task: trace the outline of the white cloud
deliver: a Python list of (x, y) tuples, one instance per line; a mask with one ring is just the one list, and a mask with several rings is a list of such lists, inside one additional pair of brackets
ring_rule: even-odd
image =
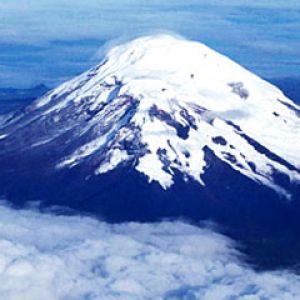
[(26, 210), (18, 211), (1, 205), (0, 213), (0, 298), (7, 300), (36, 300), (115, 299), (163, 299), (240, 300), (271, 299), (286, 300), (299, 299), (300, 289), (300, 279), (295, 275), (284, 272), (270, 273), (272, 272), (258, 273), (243, 265), (232, 242), (226, 238), (208, 229), (203, 229), (179, 222), (163, 222), (155, 224), (140, 224), (134, 223), (111, 225), (86, 217), (72, 216), (58, 216)]
[[(79, 1), (59, 0), (12, 0), (8, 1), (0, 1), (0, 46), (7, 45), (0, 50), (0, 60), (8, 59), (8, 65), (16, 78), (5, 78), (1, 82), (3, 86), (26, 86), (31, 82), (38, 83), (42, 82), (51, 85), (60, 82), (53, 70), (63, 71), (65, 76), (70, 77), (84, 70), (89, 58), (93, 55), (93, 51), (105, 41), (152, 33), (161, 30), (170, 30), (183, 35), (190, 39), (195, 39), (203, 42), (223, 53), (230, 56), (247, 67), (264, 77), (293, 76), (299, 76), (299, 70), (290, 66), (295, 61), (299, 61), (299, 50), (293, 46), (299, 41), (299, 0), (272, 0), (251, 1), (233, 0), (229, 1), (219, 0), (192, 0), (188, 1), (182, 0), (165, 1), (127, 0), (106, 1), (102, 0)], [(35, 61), (40, 71), (36, 73), (29, 72), (27, 67), (28, 59), (34, 60), (37, 54), (37, 50), (32, 48), (30, 56), (24, 54), (22, 50), (13, 50), (16, 45), (20, 47), (34, 45), (44, 48), (39, 51), (39, 60)], [(55, 49), (53, 41), (74, 41), (73, 50), (67, 45), (63, 48)], [(281, 49), (280, 54), (286, 61), (269, 55), (271, 48), (271, 43)], [(82, 46), (89, 40), (93, 40), (95, 44), (87, 46), (88, 52), (82, 52)], [(23, 62), (16, 71), (13, 67), (14, 61)], [(69, 67), (80, 58), (80, 67)], [(261, 47), (252, 48), (255, 44), (263, 45), (263, 51), (259, 52)], [(268, 67), (261, 67), (267, 59)], [(41, 72), (45, 73), (45, 78), (41, 77)], [(67, 62), (66, 66), (62, 66), (62, 62)]]
[[(71, 1), (61, 0), (11, 0), (6, 3), (0, 3), (0, 40), (27, 43), (34, 43), (41, 44), (53, 39), (79, 39), (86, 38), (109, 39), (134, 33), (142, 33), (146, 30), (164, 29), (176, 31), (185, 35), (207, 39), (223, 40), (224, 36), (220, 36), (220, 31), (225, 32), (228, 42), (233, 41), (237, 42), (240, 38), (245, 40), (245, 29), (247, 29), (247, 38), (260, 39), (256, 32), (267, 32), (266, 39), (269, 35), (276, 36), (272, 29), (266, 26), (263, 31), (255, 26), (255, 22), (249, 26), (240, 24), (233, 24), (227, 19), (236, 16), (241, 21), (249, 15), (247, 8), (265, 9), (264, 15), (271, 19), (275, 18), (267, 9), (278, 9), (279, 17), (284, 10), (291, 10), (290, 15), (295, 10), (294, 24), (297, 19), (298, 13), (295, 8), (299, 7), (299, 0), (249, 1), (234, 0), (230, 1), (218, 0), (193, 0), (188, 3), (184, 0), (164, 1), (129, 0), (115, 1), (93, 0), (83, 2), (78, 0)], [(242, 11), (237, 12), (240, 7)]]

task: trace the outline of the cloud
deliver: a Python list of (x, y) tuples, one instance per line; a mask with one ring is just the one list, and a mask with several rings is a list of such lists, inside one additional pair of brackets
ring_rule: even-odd
[(8, 207), (0, 206), (0, 291), (1, 299), (10, 300), (26, 299), (30, 300), (89, 299), (123, 299), (183, 299), (220, 300), (224, 299), (254, 300), (258, 299), (287, 300), (297, 299), (300, 293), (300, 278), (288, 272), (255, 272), (241, 262), (239, 253), (235, 250), (234, 245), (229, 239), (208, 229), (200, 228), (179, 222), (164, 222), (152, 224), (143, 224), (133, 223), (110, 225), (88, 217), (72, 216), (60, 216), (29, 210), (18, 211)]
[[(32, 60), (39, 54), (37, 62), (45, 75), (42, 79), (38, 73), (27, 72), (26, 66), (18, 69), (14, 75), (21, 74), (26, 82), (30, 80), (39, 83), (45, 78), (50, 78), (48, 84), (60, 82), (52, 69), (65, 73), (61, 77), (71, 77), (82, 71), (101, 43), (115, 39), (120, 39), (160, 30), (167, 30), (179, 33), (189, 38), (201, 41), (236, 60), (261, 75), (271, 77), (275, 76), (279, 73), (285, 76), (299, 76), (299, 70), (282, 61), (277, 57), (273, 58), (265, 51), (259, 52), (259, 48), (254, 49), (253, 45), (257, 44), (261, 47), (270, 49), (270, 45), (286, 44), (286, 47), (280, 46), (282, 56), (291, 62), (300, 59), (299, 51), (291, 51), (295, 42), (299, 42), (299, 17), (300, 13), (298, 0), (248, 1), (235, 0), (231, 1), (217, 0), (190, 1), (178, 0), (171, 1), (121, 0), (115, 1), (91, 0), (87, 2), (60, 0), (9, 0), (0, 4), (0, 44), (9, 43), (20, 46), (33, 45), (45, 48), (39, 52), (32, 48), (31, 55)], [(24, 57), (21, 49), (18, 53), (11, 54), (11, 50), (1, 48), (0, 54), (11, 57), (12, 64), (17, 59), (26, 64), (28, 56)], [(78, 41), (77, 46), (73, 46), (73, 51), (67, 44), (60, 53), (53, 46), (53, 41)], [(13, 85), (22, 83), (22, 79), (11, 80), (7, 78), (1, 85)], [(82, 54), (82, 48), (87, 40), (95, 40), (94, 44), (88, 46)], [(82, 59), (79, 67), (70, 67), (76, 58)], [(268, 59), (268, 68), (260, 66)], [(66, 62), (67, 66), (61, 66), (62, 62)]]
[(13, 0), (0, 4), (0, 35), (5, 41), (12, 40), (30, 43), (44, 43), (52, 39), (72, 39), (89, 38), (109, 39), (124, 35), (156, 29), (163, 29), (175, 31), (190, 36), (209, 37), (212, 33), (214, 38), (224, 39), (219, 30), (234, 34), (229, 38), (234, 39), (237, 32), (242, 38), (245, 34), (244, 29), (248, 29), (247, 36), (259, 38), (256, 34), (256, 28), (262, 33), (269, 33), (273, 38), (277, 34), (272, 32), (272, 28), (265, 27), (263, 31), (259, 27), (253, 26), (257, 21), (263, 21), (266, 25), (270, 22), (274, 25), (278, 24), (282, 18), (288, 18), (291, 24), (299, 22), (298, 0), (250, 1), (236, 0), (232, 1), (216, 0), (212, 1), (206, 0), (200, 1), (192, 0), (187, 3), (183, 0), (168, 1), (122, 0), (108, 2), (103, 0), (93, 0), (86, 2), (79, 1), (45, 0), (38, 1), (32, 0)]
[(300, 47), (300, 39), (299, 41), (291, 42), (287, 44), (288, 43), (280, 42), (280, 43), (273, 41), (264, 41), (266, 42), (261, 41), (254, 44), (249, 43), (245, 42), (244, 45), (258, 50), (261, 53), (265, 52), (271, 54), (283, 54), (294, 55), (295, 57), (296, 52)]

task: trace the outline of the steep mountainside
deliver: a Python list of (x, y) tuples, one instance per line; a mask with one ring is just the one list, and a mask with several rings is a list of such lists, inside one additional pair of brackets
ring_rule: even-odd
[(54, 154), (48, 159), (49, 167), (56, 170), (83, 165), (89, 170), (89, 176), (96, 176), (110, 171), (120, 166), (126, 165), (147, 176), (149, 181), (157, 181), (165, 190), (174, 183), (174, 176), (178, 173), (187, 181), (192, 179), (205, 187), (203, 175), (209, 166), (204, 154), (210, 150), (213, 155), (236, 171), (256, 182), (264, 185), (287, 197), (291, 196), (285, 186), (275, 181), (275, 175), (279, 173), (285, 175), (290, 182), (299, 182), (300, 152), (300, 144), (294, 143), (300, 135), (299, 108), (282, 94), (280, 90), (247, 71), (227, 58), (215, 52), (204, 45), (168, 36), (155, 36), (138, 39), (112, 49), (100, 65), (52, 91), (20, 113), (4, 117), (1, 123), (1, 154), (47, 151)]

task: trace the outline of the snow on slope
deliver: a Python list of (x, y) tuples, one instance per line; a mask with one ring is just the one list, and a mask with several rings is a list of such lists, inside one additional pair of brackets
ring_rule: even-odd
[(268, 186), (280, 193), (287, 194), (273, 179), (274, 171), (285, 174), (293, 181), (300, 181), (300, 143), (296, 143), (300, 136), (299, 108), (278, 89), (227, 58), (202, 44), (166, 35), (160, 35), (140, 38), (112, 49), (100, 65), (64, 84), (51, 92), (28, 108), (26, 114), (15, 117), (8, 121), (2, 132), (3, 136), (18, 132), (32, 124), (45, 124), (59, 129), (31, 143), (32, 147), (49, 144), (66, 131), (76, 129), (77, 136), (84, 137), (84, 143), (77, 146), (57, 163), (57, 168), (72, 167), (82, 163), (94, 156), (97, 164), (94, 169), (94, 175), (107, 172), (126, 162), (131, 163), (134, 168), (148, 177), (150, 181), (158, 181), (165, 189), (174, 184), (174, 170), (180, 171), (186, 179), (192, 178), (201, 184), (205, 184), (202, 177), (208, 166), (205, 157), (205, 148), (211, 149), (218, 158), (230, 165), (233, 169), (258, 182)]

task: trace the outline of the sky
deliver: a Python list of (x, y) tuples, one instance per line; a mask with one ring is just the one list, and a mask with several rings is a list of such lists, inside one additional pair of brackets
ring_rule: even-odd
[(78, 1), (54, 0), (12, 0), (0, 2), (0, 87), (27, 87), (42, 83), (54, 86), (78, 74), (99, 62), (101, 58), (98, 53), (104, 53), (100, 49), (105, 45), (129, 39), (141, 35), (169, 31), (177, 33), (187, 38), (200, 41), (225, 54), (264, 78), (300, 77), (300, 0), (233, 0), (229, 1), (219, 0), (174, 0), (170, 1), (126, 0), (107, 1), (101, 0)]

